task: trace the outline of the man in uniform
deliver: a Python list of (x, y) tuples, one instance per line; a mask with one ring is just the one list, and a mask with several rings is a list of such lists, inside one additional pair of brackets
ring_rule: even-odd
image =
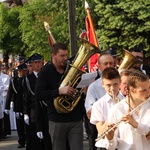
[[(23, 113), (24, 111), (24, 120), (26, 124), (26, 135), (27, 141), (26, 146), (26, 150), (31, 150), (35, 149), (38, 150), (42, 150), (43, 148), (43, 147), (41, 148), (42, 143), (41, 142), (37, 135), (36, 124), (37, 120), (39, 120), (39, 116), (40, 117), (36, 110), (36, 109), (40, 107), (38, 103), (35, 100), (34, 92), (35, 86), (39, 71), (40, 71), (43, 66), (43, 57), (39, 54), (36, 53), (32, 55), (28, 60), (30, 60), (30, 64), (32, 68), (32, 73), (30, 73), (25, 77), (24, 82), (24, 92), (23, 96), (24, 106)], [(40, 135), (44, 133), (42, 131), (42, 133)], [(43, 149), (45, 150), (45, 148)], [(44, 116), (43, 117), (44, 119)]]
[(24, 75), (26, 75), (28, 71), (27, 68), (27, 67), (25, 63), (22, 64), (18, 66), (17, 67), (18, 72), (17, 73), (18, 75), (12, 78), (10, 83), (9, 86), (8, 92), (6, 100), (6, 105), (5, 112), (9, 112), (7, 111), (10, 110), (10, 103), (13, 102), (14, 104), (14, 110), (16, 117), (16, 121), (18, 136), (19, 137), (18, 144), (19, 142), (18, 148), (21, 148), (25, 146), (25, 133), (23, 113), (23, 79)]

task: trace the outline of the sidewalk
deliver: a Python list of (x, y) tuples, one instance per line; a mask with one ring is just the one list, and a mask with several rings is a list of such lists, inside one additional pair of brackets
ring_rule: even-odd
[[(18, 146), (17, 139), (17, 132), (16, 131), (12, 131), (12, 134), (7, 136), (7, 138), (6, 139), (2, 139), (0, 142), (0, 150), (25, 150), (25, 148), (18, 149), (17, 146)], [(84, 146), (83, 150), (89, 150), (88, 146), (88, 142), (85, 138), (84, 141)]]

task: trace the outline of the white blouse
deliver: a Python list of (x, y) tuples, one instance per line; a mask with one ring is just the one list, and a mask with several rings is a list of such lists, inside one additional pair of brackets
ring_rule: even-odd
[[(145, 136), (150, 130), (150, 116), (149, 118), (150, 112), (150, 102), (148, 102), (141, 106), (140, 110), (138, 115), (134, 113), (132, 115), (134, 119), (138, 122), (138, 127), (137, 129), (132, 127), (131, 125), (127, 123), (121, 122), (115, 132), (115, 135), (113, 139), (107, 143), (107, 149), (109, 150), (113, 150), (116, 148), (119, 150), (150, 150), (150, 140), (146, 140)], [(125, 101), (125, 99), (120, 102), (112, 107), (109, 113), (108, 118), (108, 123), (114, 123), (114, 124), (119, 121), (122, 117), (124, 115), (128, 113), (129, 108), (128, 104)]]

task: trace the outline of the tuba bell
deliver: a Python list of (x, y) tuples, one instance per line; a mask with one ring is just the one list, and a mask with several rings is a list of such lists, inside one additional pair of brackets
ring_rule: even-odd
[(124, 51), (124, 58), (121, 64), (118, 69), (118, 70), (129, 69), (134, 65), (137, 63), (143, 63), (131, 53), (125, 49), (123, 49)]
[(72, 96), (64, 95), (59, 96), (55, 99), (54, 100), (54, 105), (57, 111), (57, 112), (62, 113), (68, 113), (72, 111), (77, 105), (80, 99), (81, 99), (81, 94), (82, 96), (83, 89), (78, 89), (76, 88), (79, 83), (81, 79), (81, 75), (84, 73), (81, 69), (93, 54), (101, 52), (99, 48), (90, 43), (86, 40), (84, 39), (80, 39), (81, 43), (81, 45), (77, 53), (73, 62), (70, 66), (71, 66), (69, 70), (61, 83), (61, 84), (59, 88), (69, 85), (75, 89), (75, 91), (73, 95)]

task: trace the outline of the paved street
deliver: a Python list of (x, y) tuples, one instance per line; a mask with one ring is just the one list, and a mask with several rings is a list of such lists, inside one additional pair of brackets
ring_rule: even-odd
[[(17, 142), (17, 132), (16, 131), (12, 131), (12, 134), (7, 136), (7, 138), (0, 141), (0, 150), (19, 150), (17, 147), (18, 143)], [(84, 149), (82, 150), (88, 150), (88, 142), (85, 138), (84, 140)], [(25, 150), (25, 148), (21, 148), (20, 150)]]

